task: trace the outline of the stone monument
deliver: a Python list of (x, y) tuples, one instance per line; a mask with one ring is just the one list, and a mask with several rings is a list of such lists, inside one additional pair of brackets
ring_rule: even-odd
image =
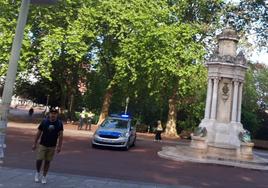
[(253, 148), (254, 144), (251, 141), (249, 132), (244, 129), (241, 123), (241, 110), (243, 85), (245, 78), (245, 74), (247, 69), (246, 60), (242, 52), (237, 53), (238, 34), (231, 28), (225, 28), (218, 37), (218, 48), (211, 58), (206, 64), (208, 69), (208, 80), (206, 105), (204, 118), (191, 136), (192, 140), (191, 139), (190, 147), (188, 146), (179, 145), (175, 147), (169, 146), (164, 147), (157, 153), (161, 157), (176, 160), (227, 165), (253, 169), (268, 170), (268, 160), (262, 158), (253, 154)]
[[(218, 48), (211, 58), (206, 64), (208, 68), (208, 83), (206, 103), (205, 114), (204, 118), (198, 127), (205, 128), (207, 132), (206, 136), (201, 138), (197, 135), (192, 135), (192, 147), (206, 149), (208, 153), (215, 153), (232, 156), (243, 155), (243, 151), (241, 154), (240, 146), (246, 143), (240, 139), (239, 134), (245, 131), (241, 122), (241, 115), (242, 93), (245, 74), (247, 69), (246, 60), (242, 52), (236, 55), (238, 38), (237, 34), (232, 28), (226, 28), (218, 37)], [(248, 147), (252, 148), (253, 144), (251, 143), (247, 143)], [(252, 156), (251, 155), (247, 153), (247, 157)], [(201, 143), (199, 139), (203, 139)]]

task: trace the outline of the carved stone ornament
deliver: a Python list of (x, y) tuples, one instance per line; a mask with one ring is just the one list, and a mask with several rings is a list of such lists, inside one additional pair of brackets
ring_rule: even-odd
[(236, 57), (236, 61), (238, 64), (245, 65), (246, 63), (246, 59), (243, 53), (240, 51), (238, 55)]
[(240, 141), (246, 143), (252, 142), (251, 141), (251, 135), (249, 131), (244, 129), (243, 131), (239, 132), (239, 135), (238, 136)]
[(205, 137), (207, 135), (207, 131), (205, 127), (196, 127), (193, 134), (194, 136)]
[(222, 99), (226, 101), (227, 99), (228, 101), (229, 95), (229, 90), (228, 83), (224, 83), (224, 86), (222, 88)]
[(236, 58), (229, 55), (219, 56), (219, 54), (213, 54), (210, 59), (210, 61), (215, 62), (223, 62), (230, 63), (234, 63), (236, 62)]
[(222, 61), (229, 63), (235, 63), (235, 57), (233, 57), (229, 55), (225, 55), (221, 57), (222, 59)]

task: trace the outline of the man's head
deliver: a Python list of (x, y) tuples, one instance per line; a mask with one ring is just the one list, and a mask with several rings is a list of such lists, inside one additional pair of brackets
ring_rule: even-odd
[(58, 114), (58, 109), (54, 107), (52, 107), (51, 109), (50, 107), (49, 116), (50, 120), (53, 121), (57, 120)]

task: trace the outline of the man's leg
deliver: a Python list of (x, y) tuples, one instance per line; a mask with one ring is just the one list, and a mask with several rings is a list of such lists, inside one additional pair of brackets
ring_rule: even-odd
[(54, 146), (53, 148), (47, 148), (44, 162), (43, 176), (46, 176), (49, 169), (50, 164), (50, 160), (51, 162), (54, 156), (55, 150)]
[(48, 172), (50, 164), (50, 161), (45, 160), (44, 162), (43, 175), (41, 181), (42, 184), (46, 184), (47, 183), (47, 179), (46, 176)]
[(78, 130), (81, 130), (83, 125), (83, 121), (80, 117), (79, 121)]
[(36, 163), (36, 170), (35, 177), (34, 178), (35, 182), (39, 182), (40, 180), (40, 172), (42, 164), (42, 160), (38, 160), (37, 158)]
[(50, 165), (50, 161), (45, 161), (44, 165), (43, 176), (46, 176), (48, 172)]
[(89, 130), (91, 130), (91, 124), (92, 124), (90, 120), (89, 125)]
[(155, 140), (154, 138), (155, 142), (158, 138), (158, 133), (156, 131), (155, 136)]
[(86, 131), (88, 128), (88, 123), (86, 121), (85, 125), (86, 123), (85, 128)]
[(40, 180), (40, 172), (42, 165), (45, 153), (43, 147), (40, 145), (39, 144), (37, 151), (36, 167), (35, 180), (35, 182), (39, 182)]
[(84, 120), (82, 118), (80, 126), (80, 130), (82, 130), (84, 124)]
[(47, 179), (46, 176), (48, 172), (50, 166), (50, 162), (53, 158), (55, 150), (55, 148), (51, 148), (47, 147), (46, 150), (45, 158), (44, 162), (43, 175), (41, 182), (42, 184), (46, 184), (47, 183)]
[(36, 169), (39, 174), (41, 169), (42, 164), (42, 160), (36, 160)]
[(156, 140), (159, 140), (160, 138), (159, 139), (160, 133), (161, 132), (157, 131), (156, 136)]

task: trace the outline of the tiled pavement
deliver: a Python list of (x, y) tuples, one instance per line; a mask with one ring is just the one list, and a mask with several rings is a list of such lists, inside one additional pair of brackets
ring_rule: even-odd
[(179, 186), (164, 185), (152, 183), (139, 182), (122, 180), (114, 179), (103, 178), (83, 176), (68, 174), (52, 173), (51, 171), (47, 176), (47, 184), (35, 183), (34, 180), (34, 170), (19, 169), (9, 168), (0, 166), (0, 188), (15, 188), (20, 187), (27, 188), (38, 187), (59, 188), (85, 188), (83, 187), (90, 188), (192, 188), (188, 186), (177, 185)]

